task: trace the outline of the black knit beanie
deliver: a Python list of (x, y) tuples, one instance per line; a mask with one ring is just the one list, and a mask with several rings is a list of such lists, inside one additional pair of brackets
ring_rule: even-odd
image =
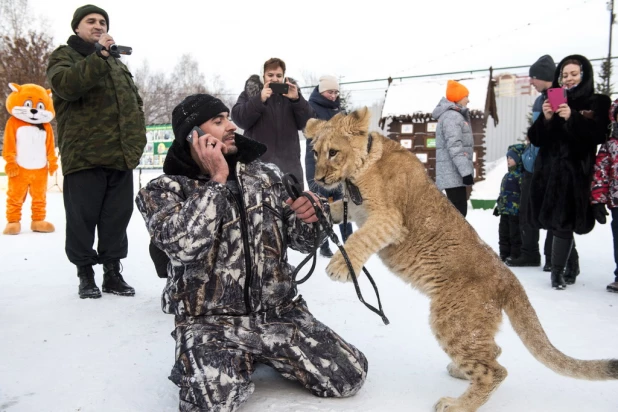
[(551, 56), (547, 55), (544, 55), (537, 60), (529, 69), (529, 77), (545, 81), (553, 81), (555, 73), (556, 66)]
[(194, 127), (198, 126), (223, 112), (230, 112), (229, 108), (219, 99), (207, 94), (195, 94), (186, 97), (183, 101), (174, 108), (172, 114), (172, 127), (176, 140), (184, 144), (186, 138)]
[(109, 27), (110, 23), (108, 15), (106, 11), (101, 8), (94, 5), (89, 4), (80, 7), (75, 10), (72, 21), (71, 22), (71, 26), (74, 32), (83, 18), (88, 15), (94, 13), (100, 14), (105, 18), (107, 26), (107, 31), (109, 31)]

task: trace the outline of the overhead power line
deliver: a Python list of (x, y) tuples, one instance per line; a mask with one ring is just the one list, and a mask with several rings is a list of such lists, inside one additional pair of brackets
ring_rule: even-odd
[[(344, 82), (338, 83), (341, 85), (346, 85), (366, 83), (375, 82), (400, 80), (418, 78), (441, 76), (460, 74), (465, 74), (489, 71), (488, 67), (483, 69), (478, 69), (447, 72), (415, 75), (383, 78), (367, 80)], [(492, 68), (496, 71), (527, 68), (531, 65), (524, 65)], [(606, 57), (602, 58), (590, 59), (589, 62), (601, 61), (605, 61), (609, 58)], [(319, 85), (312, 85), (310, 86), (304, 86), (300, 89), (314, 88)], [(618, 58), (618, 56), (612, 56), (611, 60)]]

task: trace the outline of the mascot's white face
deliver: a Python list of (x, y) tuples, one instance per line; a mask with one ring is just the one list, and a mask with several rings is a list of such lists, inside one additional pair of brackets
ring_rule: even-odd
[(46, 90), (39, 86), (31, 87), (35, 85), (23, 85), (21, 86), (14, 84), (9, 85), (13, 91), (7, 100), (7, 107), (12, 115), (18, 119), (31, 124), (40, 124), (49, 123), (55, 116), (55, 112), (53, 108), (53, 104), (50, 96)]

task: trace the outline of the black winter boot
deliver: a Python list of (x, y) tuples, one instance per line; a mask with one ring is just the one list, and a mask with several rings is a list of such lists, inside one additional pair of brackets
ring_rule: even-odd
[(576, 278), (580, 273), (579, 260), (577, 251), (575, 247), (573, 247), (569, 256), (565, 270), (564, 275), (564, 279), (567, 285), (572, 285), (576, 283)]
[(566, 283), (564, 279), (564, 270), (570, 254), (573, 243), (573, 239), (565, 239), (554, 236), (552, 247), (552, 255), (551, 260), (552, 264), (551, 271), (551, 284), (554, 289), (558, 290), (562, 290), (566, 288)]
[(90, 298), (101, 298), (101, 291), (97, 286), (94, 279), (94, 273), (93, 269), (91, 265), (85, 265), (83, 266), (77, 266), (77, 275), (80, 281), (78, 289), (78, 294), (81, 299)]
[(331, 258), (333, 255), (332, 251), (330, 249), (329, 245), (328, 240), (324, 240), (326, 241), (320, 246), (320, 255), (327, 258)]
[(121, 266), (119, 260), (103, 264), (104, 271), (102, 289), (106, 293), (111, 293), (122, 296), (134, 296), (135, 290), (125, 282), (121, 274)]
[(523, 254), (516, 258), (510, 258), (506, 260), (506, 264), (511, 267), (521, 267), (540, 266), (540, 255), (535, 257)]

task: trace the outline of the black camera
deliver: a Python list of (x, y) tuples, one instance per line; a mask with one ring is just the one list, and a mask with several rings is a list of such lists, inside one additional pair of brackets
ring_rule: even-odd
[(120, 58), (122, 54), (123, 55), (131, 55), (132, 53), (132, 48), (128, 46), (122, 46), (114, 44), (110, 46), (109, 50), (104, 48), (99, 42), (95, 43), (95, 49), (97, 50), (97, 54), (99, 54), (101, 50), (105, 50), (109, 52), (110, 55), (116, 58)]
[(131, 55), (132, 53), (132, 48), (128, 46), (122, 46), (114, 44), (112, 44), (109, 49), (109, 52), (111, 56), (118, 58), (122, 55)]

